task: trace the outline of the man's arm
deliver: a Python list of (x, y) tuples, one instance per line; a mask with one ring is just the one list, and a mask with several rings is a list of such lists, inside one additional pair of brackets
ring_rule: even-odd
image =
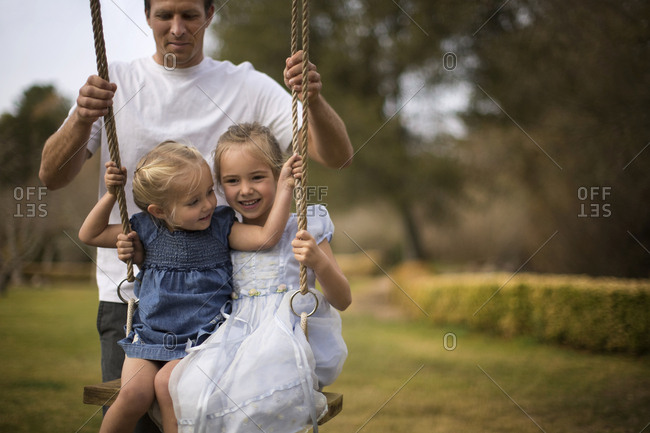
[[(310, 158), (327, 167), (339, 169), (347, 166), (352, 162), (353, 150), (344, 122), (331, 106), (325, 100), (321, 94), (322, 84), (320, 75), (313, 64), (309, 63), (308, 71), (309, 81), (308, 96), (309, 146), (308, 151)], [(286, 66), (283, 74), (285, 83), (289, 89), (293, 89), (302, 93), (302, 51), (299, 51), (286, 60)]]
[(90, 135), (91, 124), (83, 128), (81, 123), (74, 120), (77, 112), (75, 111), (72, 115), (60, 129), (48, 138), (43, 148), (39, 176), (42, 183), (47, 187), (52, 190), (64, 187), (74, 179), (81, 169), (85, 161), (90, 157), (90, 153), (86, 148), (86, 143)]
[(52, 190), (64, 187), (74, 179), (81, 169), (84, 163), (91, 155), (86, 146), (91, 134), (92, 124), (101, 116), (105, 115), (112, 104), (114, 94), (117, 85), (109, 83), (97, 76), (91, 76), (80, 90), (76, 108), (62, 127), (49, 138), (44, 145), (39, 173), (39, 177), (45, 186)]
[(308, 134), (309, 145), (308, 150), (310, 158), (329, 168), (341, 169), (347, 166), (352, 162), (353, 154), (353, 149), (344, 123), (335, 111), (325, 100), (322, 95), (318, 95), (318, 99), (309, 101), (308, 114), (309, 127)]

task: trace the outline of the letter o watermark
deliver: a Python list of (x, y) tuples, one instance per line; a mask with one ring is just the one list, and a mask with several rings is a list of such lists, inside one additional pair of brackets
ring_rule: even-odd
[(163, 336), (163, 345), (166, 350), (175, 350), (177, 346), (177, 337), (174, 333), (168, 332)]
[(177, 59), (175, 54), (173, 53), (166, 53), (163, 58), (163, 67), (167, 70), (172, 71), (170, 70), (175, 70), (177, 66)]
[(447, 332), (443, 337), (443, 346), (445, 350), (450, 351), (454, 351), (457, 346), (457, 337), (455, 333), (451, 332)]
[(457, 57), (455, 53), (451, 52), (448, 52), (443, 55), (443, 68), (448, 71), (452, 71), (456, 68), (457, 64)]

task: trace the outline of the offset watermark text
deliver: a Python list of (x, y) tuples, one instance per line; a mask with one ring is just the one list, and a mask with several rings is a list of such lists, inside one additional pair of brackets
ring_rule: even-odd
[(588, 187), (582, 186), (577, 189), (577, 196), (580, 202), (579, 205), (579, 212), (577, 216), (580, 218), (607, 218), (611, 216), (611, 203), (608, 202), (608, 199), (611, 195), (611, 187), (607, 186), (594, 186)]
[(15, 212), (13, 216), (16, 218), (43, 218), (47, 216), (47, 203), (44, 202), (44, 198), (47, 194), (47, 188), (43, 186), (28, 186), (24, 187), (15, 187), (13, 193), (14, 199), (16, 202)]

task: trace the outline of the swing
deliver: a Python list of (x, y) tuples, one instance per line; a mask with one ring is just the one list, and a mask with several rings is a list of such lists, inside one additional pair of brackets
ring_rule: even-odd
[[(292, 88), (292, 121), (293, 133), (292, 144), (294, 153), (300, 153), (303, 161), (303, 178), (296, 180), (295, 192), (298, 230), (307, 230), (306, 202), (304, 190), (306, 182), (307, 169), (308, 105), (308, 79), (309, 11), (308, 0), (301, 0), (302, 16), (302, 42), (303, 54), (302, 75), (303, 79), (302, 86), (303, 91), (302, 132), (299, 137), (297, 110), (298, 94)], [(107, 61), (104, 42), (100, 3), (99, 0), (90, 1), (98, 74), (102, 79), (109, 81)], [(121, 386), (121, 379), (117, 379), (107, 382), (84, 386), (83, 403), (102, 406), (109, 406), (115, 401)], [(112, 107), (108, 107), (108, 112), (104, 117), (109, 151), (111, 158), (120, 170), (121, 164)], [(295, 315), (299, 316), (302, 329), (308, 339), (308, 317), (316, 311), (318, 305), (310, 312), (297, 313), (293, 307), (293, 300), (298, 293), (303, 296), (309, 293), (314, 294), (307, 288), (307, 268), (301, 263), (300, 268), (300, 290), (291, 297), (291, 309)], [(342, 411), (343, 395), (338, 393), (322, 392), (327, 399), (328, 411), (317, 423), (321, 425), (333, 418)], [(128, 303), (126, 334), (130, 334), (133, 314), (137, 301), (132, 298), (127, 301), (122, 296), (120, 290), (122, 283), (135, 281), (132, 262), (130, 259), (127, 263), (127, 277), (117, 288), (118, 295), (123, 302)], [(123, 233), (128, 234), (130, 230), (124, 187), (117, 189), (117, 197)], [(298, 0), (292, 0), (291, 37), (291, 54), (298, 52), (297, 42)]]

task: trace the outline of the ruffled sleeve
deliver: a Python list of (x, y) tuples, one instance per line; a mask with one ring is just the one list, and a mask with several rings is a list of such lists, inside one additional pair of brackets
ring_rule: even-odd
[(326, 206), (319, 204), (317, 205), (311, 205), (307, 207), (307, 224), (308, 230), (319, 245), (325, 239), (330, 243), (334, 232), (334, 226), (329, 216)]
[(147, 247), (156, 236), (156, 233), (158, 229), (156, 225), (153, 220), (152, 216), (145, 212), (135, 213), (130, 219), (131, 229), (136, 232), (142, 243), (146, 251)]
[(228, 247), (229, 245), (228, 238), (231, 232), (232, 226), (235, 220), (235, 213), (233, 209), (228, 206), (217, 206), (213, 214), (210, 229), (212, 231), (212, 235), (221, 242), (224, 246)]

